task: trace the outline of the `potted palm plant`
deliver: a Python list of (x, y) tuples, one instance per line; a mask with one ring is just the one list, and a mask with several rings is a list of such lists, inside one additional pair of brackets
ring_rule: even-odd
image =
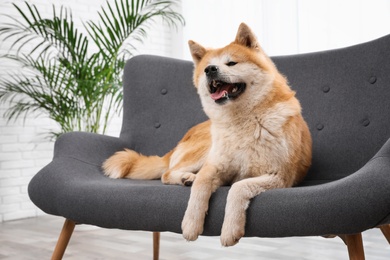
[[(122, 93), (121, 89), (122, 81), (121, 76), (126, 60), (132, 56), (135, 41), (143, 41), (147, 35), (148, 27), (159, 18), (171, 26), (184, 23), (183, 17), (173, 9), (177, 2), (176, 0), (116, 0), (107, 2), (98, 13), (99, 22), (87, 21), (83, 23), (87, 33), (80, 32), (75, 26), (70, 9), (62, 7), (57, 8), (53, 5), (53, 18), (43, 18), (39, 10), (35, 5), (25, 2), (23, 7), (13, 4), (21, 17), (14, 17), (8, 16), (12, 22), (0, 24), (0, 35), (4, 39), (12, 42), (9, 53), (0, 58), (16, 61), (24, 68), (16, 73), (11, 73), (0, 78), (0, 103), (6, 103), (8, 107), (4, 115), (9, 120), (21, 117), (33, 112), (43, 113), (59, 124), (60, 130), (47, 133), (52, 139), (63, 133), (71, 131), (86, 131), (105, 134), (110, 117), (121, 109)], [(95, 48), (95, 52), (90, 51)]]

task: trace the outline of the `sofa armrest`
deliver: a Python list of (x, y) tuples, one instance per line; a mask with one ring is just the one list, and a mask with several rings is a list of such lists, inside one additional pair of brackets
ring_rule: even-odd
[[(246, 235), (250, 236), (273, 237), (322, 235), (333, 234), (349, 234), (358, 233), (376, 226), (390, 223), (390, 138), (371, 160), (366, 163), (361, 169), (342, 179), (319, 185), (270, 190), (254, 198), (248, 211), (248, 218)], [(278, 223), (278, 228), (275, 228), (275, 223)]]
[[(79, 208), (75, 212), (74, 210), (80, 202), (81, 198), (85, 198), (86, 194), (90, 194), (95, 198), (102, 188), (95, 189), (94, 183), (99, 182), (103, 183), (110, 182), (109, 178), (103, 177), (101, 165), (106, 159), (117, 151), (127, 147), (126, 143), (122, 140), (118, 138), (98, 134), (83, 132), (70, 132), (60, 136), (55, 143), (53, 160), (36, 174), (29, 183), (28, 192), (31, 200), (42, 210), (47, 213), (55, 215), (63, 216), (70, 219), (79, 219), (79, 212), (86, 212)], [(86, 204), (94, 205), (93, 198)], [(92, 189), (92, 193), (87, 193)], [(86, 208), (84, 204), (81, 208)]]
[(54, 159), (61, 157), (65, 157), (70, 158), (84, 162), (90, 164), (100, 166), (109, 156), (113, 155), (116, 151), (121, 150), (129, 146), (122, 140), (118, 138), (109, 136), (91, 133), (83, 132), (70, 132), (62, 135), (58, 138), (55, 144), (54, 151)]

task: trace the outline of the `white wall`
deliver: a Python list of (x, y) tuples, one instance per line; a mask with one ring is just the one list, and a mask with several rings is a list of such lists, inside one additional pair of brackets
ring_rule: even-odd
[[(182, 0), (182, 12), (186, 20), (186, 26), (177, 32), (172, 32), (160, 24), (153, 27), (147, 42), (139, 48), (139, 52), (187, 59), (191, 59), (187, 46), (187, 41), (191, 39), (209, 47), (220, 47), (226, 45), (234, 39), (236, 31), (240, 22), (246, 22), (254, 30), (264, 48), (269, 55), (281, 55), (316, 51), (341, 47), (355, 44), (373, 39), (390, 33), (390, 0), (384, 0), (233, 0)], [(41, 213), (30, 202), (27, 195), (27, 185), (32, 176), (42, 167), (50, 161), (52, 156), (53, 143), (42, 141), (40, 134), (43, 129), (55, 126), (53, 122), (47, 119), (29, 117), (23, 126), (22, 120), (8, 123), (0, 116), (0, 222), (20, 218), (34, 216)], [(29, 0), (50, 13), (52, 3), (58, 5), (63, 4), (72, 8), (74, 17), (85, 20), (91, 18), (95, 18), (96, 11), (106, 0), (95, 0), (93, 6), (86, 3), (91, 1), (67, 0)], [(21, 3), (21, 0), (10, 1), (6, 0), (0, 0), (0, 12), (10, 14), (15, 13), (10, 6), (10, 2)], [(113, 120), (109, 134), (114, 136), (118, 135), (120, 127), (120, 119)], [(0, 54), (4, 53), (7, 43), (0, 40)], [(10, 65), (1, 63), (0, 68), (0, 73), (4, 73), (5, 69)], [(0, 105), (0, 115), (6, 107)]]
[[(51, 160), (53, 153), (53, 143), (45, 140), (42, 134), (45, 130), (57, 127), (55, 123), (48, 118), (30, 116), (26, 118), (24, 124), (22, 119), (20, 120), (8, 122), (2, 116), (7, 107), (6, 105), (0, 105), (0, 222), (10, 220), (34, 216), (42, 214), (29, 200), (27, 192), (27, 186), (33, 175), (34, 175)], [(79, 28), (82, 28), (82, 22), (91, 19), (97, 20), (96, 10), (99, 10), (101, 5), (105, 4), (106, 0), (85, 1), (73, 0), (30, 0), (29, 2), (35, 4), (47, 17), (51, 17), (52, 5), (53, 3), (57, 6), (63, 5), (71, 8), (75, 22)], [(160, 20), (151, 30), (147, 39), (143, 45), (138, 44), (138, 54), (146, 53), (167, 56), (171, 56), (171, 45), (172, 34), (170, 29), (162, 25)], [(24, 5), (22, 0), (0, 0), (0, 13), (4, 13), (12, 15), (18, 15), (11, 3), (16, 3), (20, 6)], [(118, 136), (121, 125), (121, 116), (113, 119), (108, 131), (108, 135)], [(0, 39), (0, 55), (5, 54), (11, 42)], [(0, 62), (0, 74), (4, 75), (5, 71), (14, 65), (8, 62)], [(4, 23), (8, 21), (2, 17), (0, 23)], [(19, 66), (15, 69), (21, 69)], [(92, 5), (87, 3), (95, 3)]]
[(190, 39), (209, 47), (221, 47), (231, 42), (234, 38), (238, 25), (242, 22), (247, 23), (256, 34), (265, 51), (270, 55), (280, 55), (310, 52), (342, 47), (368, 41), (390, 33), (390, 0), (243, 0), (239, 1), (229, 0), (184, 0), (182, 5), (184, 15), (187, 23), (182, 33), (182, 49), (177, 48), (175, 56), (187, 59), (192, 59), (185, 44)]

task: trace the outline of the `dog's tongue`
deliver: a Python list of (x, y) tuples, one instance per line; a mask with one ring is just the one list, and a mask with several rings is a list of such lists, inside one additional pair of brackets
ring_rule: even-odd
[(229, 85), (223, 85), (225, 86), (218, 87), (216, 92), (215, 92), (211, 94), (211, 98), (214, 100), (216, 100), (220, 99), (227, 94), (229, 89)]

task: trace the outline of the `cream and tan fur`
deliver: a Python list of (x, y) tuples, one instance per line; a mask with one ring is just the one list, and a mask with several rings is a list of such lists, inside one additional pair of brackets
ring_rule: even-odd
[(255, 36), (247, 25), (241, 23), (234, 42), (221, 49), (207, 49), (192, 41), (188, 42), (195, 65), (194, 81), (204, 109), (210, 120), (191, 128), (174, 149), (161, 158), (156, 156), (147, 157), (130, 150), (118, 152), (107, 160), (103, 166), (106, 175), (113, 178), (155, 179), (160, 178), (164, 184), (192, 185), (190, 197), (182, 224), (183, 237), (190, 241), (196, 240), (202, 232), (211, 194), (221, 185), (232, 184), (228, 195), (221, 235), (221, 245), (230, 246), (236, 244), (245, 233), (246, 210), (249, 205), (250, 199), (269, 189), (290, 187), (297, 184), (304, 178), (311, 163), (311, 137), (307, 126), (301, 115), (301, 105), (285, 79), (259, 45)]

